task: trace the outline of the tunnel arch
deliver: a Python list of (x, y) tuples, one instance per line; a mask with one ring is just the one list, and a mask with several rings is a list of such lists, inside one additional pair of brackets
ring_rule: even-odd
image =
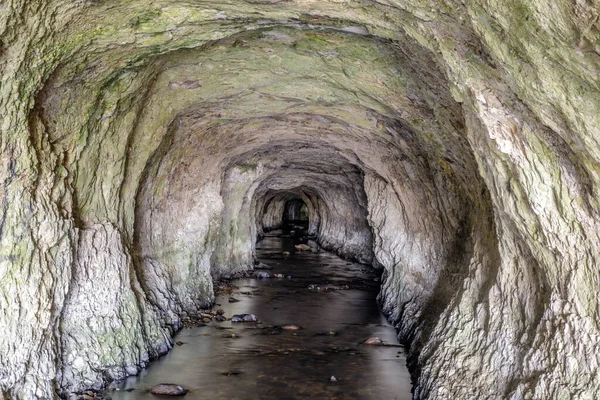
[[(4, 39), (0, 58), (2, 93), (0, 226), (1, 332), (13, 332), (0, 343), (0, 393), (28, 398), (62, 395), (139, 372), (154, 357), (168, 351), (184, 317), (211, 302), (213, 278), (252, 267), (255, 238), (273, 222), (260, 216), (276, 193), (302, 188), (315, 210), (310, 226), (322, 245), (348, 257), (361, 258), (385, 270), (380, 302), (410, 350), (416, 398), (438, 397), (469, 398), (484, 392), (490, 398), (594, 397), (600, 388), (593, 348), (598, 339), (598, 256), (592, 250), (598, 245), (598, 108), (598, 29), (593, 4), (553, 6), (538, 1), (516, 7), (511, 3), (475, 1), (462, 4), (343, 2), (184, 2), (69, 2), (43, 0), (37, 8), (19, 0), (6, 9), (0, 27)], [(339, 220), (346, 206), (358, 211), (356, 221)]]

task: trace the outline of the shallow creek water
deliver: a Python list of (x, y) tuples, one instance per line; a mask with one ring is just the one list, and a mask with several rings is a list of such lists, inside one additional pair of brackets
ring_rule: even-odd
[[(260, 323), (210, 322), (207, 326), (183, 329), (173, 340), (184, 343), (154, 362), (138, 376), (129, 378), (119, 384), (111, 395), (114, 400), (157, 399), (149, 390), (158, 383), (176, 383), (190, 390), (184, 399), (386, 399), (409, 400), (411, 386), (403, 348), (398, 345), (394, 328), (388, 323), (377, 307), (378, 276), (370, 267), (346, 261), (331, 253), (295, 252), (294, 245), (299, 241), (273, 232), (257, 244), (257, 255), (261, 262), (274, 267), (271, 273), (289, 275), (291, 279), (238, 279), (231, 282), (236, 288), (231, 296), (240, 302), (228, 303), (229, 295), (217, 295), (215, 309), (223, 309), (227, 318), (235, 314), (251, 313), (257, 316)], [(339, 286), (348, 285), (349, 290), (309, 290), (310, 284)], [(373, 346), (362, 344), (367, 338), (379, 336), (386, 346)], [(287, 324), (294, 324), (303, 328), (297, 331), (288, 331), (277, 328)], [(286, 259), (280, 255), (285, 251), (292, 253)], [(338, 382), (330, 381), (334, 375)]]

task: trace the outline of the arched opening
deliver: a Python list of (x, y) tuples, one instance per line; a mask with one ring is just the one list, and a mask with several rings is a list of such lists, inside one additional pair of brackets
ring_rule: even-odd
[(304, 201), (300, 199), (292, 199), (287, 202), (284, 209), (283, 218), (284, 223), (295, 223), (308, 226), (309, 222), (309, 216), (308, 207)]

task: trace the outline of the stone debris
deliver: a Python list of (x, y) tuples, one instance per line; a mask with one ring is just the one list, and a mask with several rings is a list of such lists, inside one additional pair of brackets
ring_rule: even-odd
[(296, 331), (302, 329), (300, 326), (294, 324), (290, 324), (281, 326), (282, 331), (283, 330), (290, 331)]
[(170, 396), (183, 396), (188, 393), (188, 390), (181, 386), (177, 384), (165, 383), (154, 386), (151, 390), (151, 394)]
[(269, 279), (273, 277), (273, 273), (272, 275), (269, 271), (257, 271), (254, 273), (254, 277), (257, 279)]
[(364, 344), (369, 345), (383, 345), (384, 343), (381, 338), (377, 337), (372, 337), (364, 341)]
[(253, 314), (241, 314), (237, 315), (233, 315), (231, 318), (231, 322), (235, 323), (250, 322), (258, 322), (258, 321), (257, 317)]

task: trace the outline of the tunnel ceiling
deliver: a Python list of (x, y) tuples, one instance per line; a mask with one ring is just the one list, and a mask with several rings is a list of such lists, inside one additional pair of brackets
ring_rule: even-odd
[(598, 231), (600, 33), (598, 1), (342, 1), (104, 1), (16, 0), (0, 5), (0, 111), (1, 119), (0, 331), (9, 333), (0, 338), (0, 396), (22, 398), (62, 396), (135, 373), (172, 346), (171, 337), (185, 319), (213, 301), (213, 279), (253, 268), (255, 243), (267, 230), (280, 227), (286, 202), (294, 197), (307, 203), (311, 233), (323, 248), (382, 269), (383, 279), (379, 301), (408, 347), (415, 398), (592, 398), (600, 389), (598, 367)]

